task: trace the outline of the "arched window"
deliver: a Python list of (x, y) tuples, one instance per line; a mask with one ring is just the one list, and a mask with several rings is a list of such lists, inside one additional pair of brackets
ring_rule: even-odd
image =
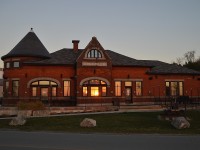
[(107, 94), (107, 86), (106, 82), (102, 81), (103, 80), (99, 80), (93, 79), (95, 80), (89, 80), (84, 82), (83, 85), (83, 96), (90, 96), (95, 97), (106, 96)]
[(102, 58), (102, 55), (100, 51), (95, 49), (90, 50), (87, 54), (87, 58)]
[(32, 96), (34, 97), (37, 96), (46, 97), (53, 96), (51, 97), (57, 96), (57, 90), (58, 84), (56, 82), (47, 80), (38, 80), (40, 81), (35, 81), (31, 83), (32, 92)]

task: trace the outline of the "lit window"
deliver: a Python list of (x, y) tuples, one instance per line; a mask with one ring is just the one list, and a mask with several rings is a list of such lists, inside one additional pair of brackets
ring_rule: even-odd
[(96, 79), (92, 79), (92, 80), (85, 81), (83, 84), (83, 94), (81, 95), (86, 96), (105, 96), (107, 95), (106, 86), (106, 82), (101, 80)]
[(142, 94), (142, 82), (140, 81), (136, 81), (136, 96), (141, 96)]
[(179, 95), (182, 96), (183, 96), (183, 82), (179, 82)]
[(39, 81), (39, 85), (49, 85), (50, 84), (49, 81)]
[(38, 81), (34, 82), (30, 85), (38, 85)]
[(41, 88), (41, 96), (44, 97), (48, 97), (48, 88)]
[(13, 62), (13, 67), (15, 68), (19, 68), (19, 62)]
[(107, 91), (106, 93), (106, 87), (102, 87), (102, 96), (106, 96)]
[(12, 81), (12, 95), (16, 97), (19, 95), (19, 81)]
[(121, 96), (121, 81), (115, 81), (115, 96)]
[(166, 96), (170, 96), (170, 83), (168, 82), (166, 82)]
[(91, 96), (99, 96), (99, 87), (91, 87)]
[(95, 49), (93, 49), (89, 51), (87, 55), (88, 58), (102, 58), (102, 54), (100, 53), (101, 52)]
[(32, 87), (32, 95), (33, 97), (37, 96), (37, 87)]
[(87, 87), (83, 87), (83, 96), (87, 96), (88, 94)]
[(166, 84), (166, 96), (183, 96), (183, 82), (181, 81), (167, 81)]
[(56, 87), (52, 87), (52, 95), (53, 97), (57, 96), (57, 88)]
[(132, 82), (128, 81), (126, 83), (125, 81), (125, 86), (132, 86)]
[(178, 86), (177, 82), (171, 82), (171, 96), (174, 96), (178, 95), (177, 91), (178, 92), (177, 88), (178, 90)]
[(70, 81), (64, 81), (64, 96), (70, 96)]

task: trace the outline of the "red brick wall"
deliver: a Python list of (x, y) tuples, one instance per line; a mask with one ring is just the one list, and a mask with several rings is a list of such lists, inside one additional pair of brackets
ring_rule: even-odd
[[(124, 101), (125, 93), (124, 94), (125, 89), (124, 85), (125, 81), (132, 81), (133, 101), (148, 101), (154, 96), (165, 97), (165, 80), (184, 80), (184, 95), (193, 96), (200, 96), (197, 89), (199, 89), (200, 93), (200, 80), (197, 80), (200, 76), (184, 75), (149, 75), (145, 73), (149, 70), (149, 68), (143, 67), (121, 67), (113, 66), (112, 68), (110, 61), (107, 61), (108, 65), (105, 67), (94, 67), (88, 66), (83, 68), (80, 63), (77, 66), (77, 72), (74, 66), (29, 66), (25, 65), (19, 68), (4, 69), (4, 76), (10, 83), (10, 87), (9, 91), (12, 91), (12, 80), (16, 79), (20, 79), (19, 97), (30, 97), (31, 93), (31, 89), (27, 87), (27, 83), (31, 80), (35, 78), (42, 77), (46, 77), (55, 79), (59, 81), (61, 85), (57, 90), (58, 97), (63, 97), (63, 79), (71, 79), (71, 96), (78, 96), (78, 102), (82, 103), (89, 102), (93, 103), (98, 102), (112, 102), (112, 97), (115, 98), (115, 92), (114, 81), (118, 80), (122, 81), (122, 93), (121, 100)], [(89, 98), (91, 97), (85, 98), (82, 97), (82, 88), (79, 83), (84, 79), (89, 77), (101, 77), (107, 79), (111, 85), (107, 89), (107, 97), (103, 98)], [(143, 95), (137, 97), (134, 92), (135, 90), (135, 82), (138, 80), (142, 80), (143, 86), (142, 84)], [(74, 83), (75, 80), (77, 80), (77, 84)], [(76, 87), (77, 90), (75, 90), (75, 85)]]

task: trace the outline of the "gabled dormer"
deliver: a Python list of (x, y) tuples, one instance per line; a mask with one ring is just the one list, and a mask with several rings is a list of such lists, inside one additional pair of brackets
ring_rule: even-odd
[(111, 60), (109, 56), (104, 49), (97, 39), (96, 37), (92, 37), (92, 39), (89, 43), (85, 48), (79, 57), (78, 56), (77, 63), (78, 67), (92, 67), (90, 66), (99, 67), (111, 67)]

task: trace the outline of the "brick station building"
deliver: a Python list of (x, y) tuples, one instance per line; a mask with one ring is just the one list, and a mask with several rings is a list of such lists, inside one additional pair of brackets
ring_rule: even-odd
[(4, 80), (3, 105), (14, 105), (19, 101), (34, 101), (38, 100), (55, 105), (73, 105), (105, 103), (112, 103), (117, 100), (121, 103), (133, 103), (154, 102), (155, 98), (159, 98), (159, 101), (164, 101), (167, 97), (188, 96), (191, 98), (198, 98), (200, 95), (200, 72), (189, 69), (176, 65), (174, 65), (159, 61), (145, 60), (139, 60), (125, 56), (110, 50), (105, 50), (96, 37), (92, 37), (92, 39), (84, 49), (79, 49), (78, 45), (79, 41), (77, 40), (72, 40), (73, 48), (66, 48), (50, 53), (48, 51), (36, 35), (31, 28), (31, 31), (7, 54), (1, 58), (4, 62), (4, 72), (3, 76)]

